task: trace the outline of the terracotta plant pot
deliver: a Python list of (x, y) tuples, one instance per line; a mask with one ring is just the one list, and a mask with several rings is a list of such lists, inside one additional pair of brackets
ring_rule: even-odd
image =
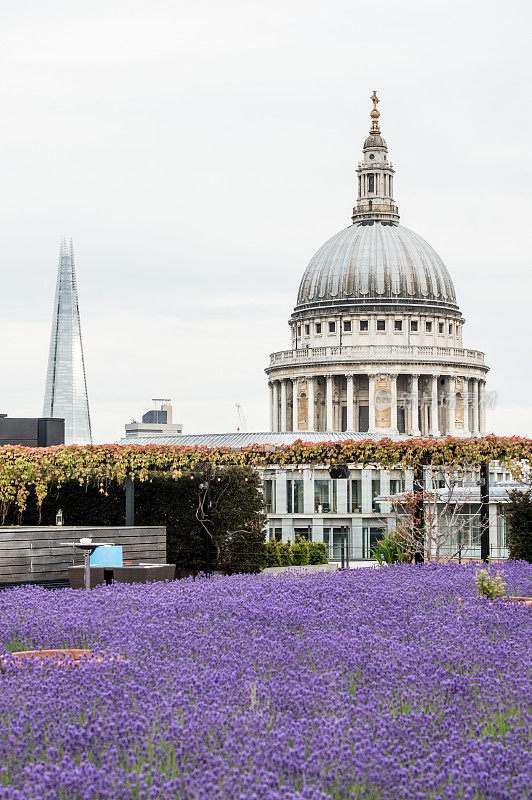
[(76, 649), (66, 648), (64, 649), (55, 649), (18, 651), (11, 653), (12, 656), (20, 658), (40, 659), (53, 658), (58, 656), (62, 658), (70, 658), (78, 662), (83, 657), (91, 657), (91, 649)]
[(532, 607), (532, 597), (512, 596), (505, 596), (500, 599), (524, 603), (527, 607)]

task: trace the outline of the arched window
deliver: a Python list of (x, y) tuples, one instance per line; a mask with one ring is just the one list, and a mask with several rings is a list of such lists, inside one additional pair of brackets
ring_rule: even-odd
[(372, 174), (371, 173), (368, 177), (368, 192), (374, 192), (374, 175)]

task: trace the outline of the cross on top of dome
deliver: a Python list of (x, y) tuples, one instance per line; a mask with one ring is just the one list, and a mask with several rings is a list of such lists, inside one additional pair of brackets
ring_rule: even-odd
[(377, 104), (380, 102), (377, 96), (376, 90), (374, 90), (372, 95), (370, 98), (373, 102), (373, 108), (370, 114), (372, 121), (370, 132), (370, 134), (380, 134), (380, 130), (378, 120), (380, 113), (377, 109)]

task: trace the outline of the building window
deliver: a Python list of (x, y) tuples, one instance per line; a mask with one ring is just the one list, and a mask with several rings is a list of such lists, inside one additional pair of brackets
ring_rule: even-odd
[(367, 332), (369, 329), (369, 324), (368, 320), (360, 320), (360, 331), (363, 332)]
[(410, 330), (414, 332), (417, 332), (418, 330), (418, 321), (416, 320), (411, 320), (410, 325)]
[(286, 480), (287, 492), (287, 513), (303, 513), (303, 480)]
[(377, 331), (385, 331), (385, 320), (377, 320)]
[(314, 491), (315, 499), (314, 508), (316, 513), (329, 513), (331, 508), (330, 499), (330, 480), (314, 480)]
[(444, 325), (441, 321), (439, 324), (438, 322), (438, 330), (440, 334), (443, 334), (444, 330)]
[(395, 320), (394, 323), (394, 327), (395, 331), (402, 331), (402, 320)]
[(401, 494), (403, 491), (403, 481), (401, 478), (397, 479), (395, 478), (390, 480), (390, 494), (392, 495)]
[(270, 527), (269, 532), (269, 536), (270, 540), (274, 540), (274, 539), (279, 542), (282, 541), (282, 528), (276, 528)]
[(294, 541), (299, 537), (308, 541), (312, 541), (312, 530), (311, 525), (307, 527), (294, 527)]
[(368, 177), (368, 192), (374, 192), (374, 188), (375, 182), (374, 175), (370, 174)]
[(361, 505), (361, 479), (353, 479), (348, 482), (348, 507), (349, 513), (360, 513)]
[(380, 478), (376, 479), (372, 479), (372, 512), (380, 512), (380, 502), (376, 501), (375, 498), (380, 495)]
[(426, 332), (430, 333), (431, 331), (432, 333), (432, 322), (430, 321), (426, 321), (425, 326), (426, 324)]
[(275, 482), (272, 480), (264, 480), (264, 499), (266, 511), (268, 513), (275, 513)]
[(449, 335), (452, 335), (453, 331), (453, 325), (451, 324), (449, 324)]
[(323, 323), (319, 322), (317, 323), (316, 324), (316, 334), (321, 334), (322, 332), (322, 324)]
[(305, 335), (308, 336), (310, 335), (310, 326), (309, 324), (305, 324)]
[(352, 330), (352, 324), (350, 320), (344, 320), (343, 324), (344, 328), (344, 332), (349, 332), (349, 334)]
[(329, 329), (329, 333), (335, 333), (336, 329), (336, 322), (330, 322), (328, 323)]

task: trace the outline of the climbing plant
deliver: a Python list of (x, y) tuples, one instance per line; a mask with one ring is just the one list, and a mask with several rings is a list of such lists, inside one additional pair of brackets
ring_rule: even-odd
[(532, 438), (488, 436), (476, 439), (413, 439), (397, 442), (390, 439), (354, 441), (310, 443), (299, 440), (288, 446), (251, 445), (240, 449), (175, 446), (171, 445), (78, 445), (37, 448), (7, 445), (0, 448), (0, 501), (2, 520), (10, 506), (14, 505), (21, 511), (25, 508), (30, 492), (35, 491), (38, 504), (42, 504), (51, 486), (61, 486), (65, 481), (76, 480), (81, 485), (96, 485), (103, 494), (112, 480), (121, 485), (128, 476), (142, 482), (158, 477), (178, 479), (184, 475), (208, 467), (210, 471), (233, 466), (246, 466), (262, 468), (272, 465), (286, 466), (355, 464), (360, 465), (377, 464), (385, 468), (408, 468), (424, 464), (478, 467), (483, 461), (497, 461), (519, 478), (526, 463), (532, 461)]

